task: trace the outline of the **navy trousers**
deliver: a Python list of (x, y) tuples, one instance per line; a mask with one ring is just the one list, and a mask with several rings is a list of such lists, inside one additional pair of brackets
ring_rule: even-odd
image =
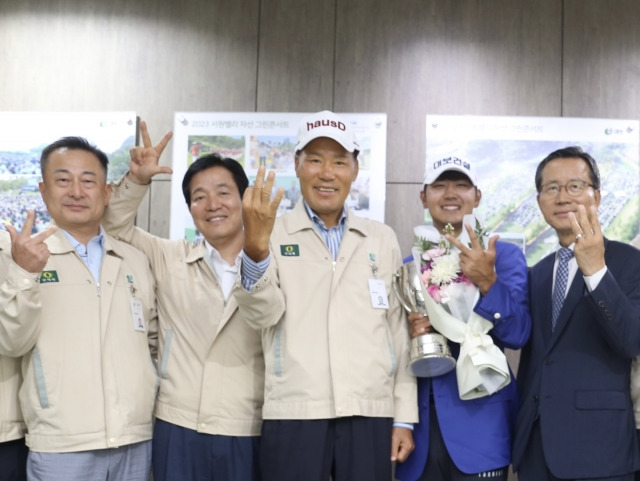
[(330, 481), (376, 481), (389, 481), (392, 477), (391, 448), (392, 418), (346, 417), (345, 418), (312, 420), (263, 420), (260, 460), (263, 481)]
[(26, 447), (24, 438), (16, 440), (0, 443), (0, 481), (26, 481), (26, 468), (28, 452), (28, 448)]
[(260, 440), (259, 436), (238, 437), (204, 434), (157, 419), (154, 428), (152, 456), (153, 480), (158, 481), (260, 481), (258, 464)]

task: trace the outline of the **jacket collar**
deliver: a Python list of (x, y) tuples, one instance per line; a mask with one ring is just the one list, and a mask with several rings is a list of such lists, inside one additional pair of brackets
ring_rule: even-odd
[[(313, 221), (309, 217), (302, 201), (297, 203), (293, 210), (286, 216), (286, 221), (285, 226), (286, 232), (290, 235), (303, 230), (310, 229), (314, 229)], [(364, 236), (369, 236), (367, 222), (363, 219), (353, 214), (351, 210), (345, 205), (346, 215), (346, 220), (345, 231), (355, 231), (359, 232)]]
[(204, 238), (199, 239), (189, 244), (189, 248), (186, 253), (185, 260), (186, 263), (192, 263), (196, 262), (201, 259), (204, 259), (207, 254), (207, 250), (205, 244)]
[[(71, 252), (75, 252), (74, 248), (71, 244), (62, 230), (59, 229), (45, 241), (52, 255), (65, 254)], [(122, 258), (124, 254), (121, 249), (121, 245), (115, 241), (112, 237), (105, 232), (104, 235), (104, 247), (105, 253), (116, 255), (118, 257)]]

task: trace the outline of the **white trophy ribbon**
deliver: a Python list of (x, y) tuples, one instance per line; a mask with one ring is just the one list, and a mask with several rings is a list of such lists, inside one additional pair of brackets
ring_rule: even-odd
[[(493, 328), (493, 324), (472, 310), (480, 296), (477, 286), (461, 283), (450, 283), (447, 299), (442, 301), (449, 307), (450, 313), (429, 295), (423, 283), (421, 282), (426, 308), (430, 322), (436, 330), (450, 340), (460, 344), (460, 350), (456, 364), (456, 376), (460, 397), (463, 401), (491, 395), (510, 383), (511, 378), (506, 356), (494, 343), (488, 332)], [(416, 235), (426, 238), (433, 238), (433, 232), (426, 232), (425, 226), (418, 226), (415, 230)], [(420, 253), (414, 248), (414, 261), (420, 268)], [(463, 240), (461, 235), (461, 242), (469, 244)], [(465, 223), (469, 223), (465, 217)]]

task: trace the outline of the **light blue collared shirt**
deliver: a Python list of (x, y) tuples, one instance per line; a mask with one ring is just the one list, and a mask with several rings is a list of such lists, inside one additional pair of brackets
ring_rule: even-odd
[[(328, 229), (326, 225), (309, 206), (304, 199), (303, 204), (308, 216), (312, 222), (316, 231), (320, 234), (331, 253), (334, 260), (337, 259), (339, 248), (344, 234), (346, 223), (346, 210), (343, 205), (342, 213), (337, 225)], [(270, 254), (262, 261), (256, 262), (249, 258), (243, 251), (241, 273), (241, 281), (244, 288), (250, 292), (253, 287), (264, 274), (269, 266), (271, 257)]]
[(101, 266), (104, 254), (104, 231), (101, 225), (100, 227), (100, 233), (96, 236), (92, 238), (86, 246), (75, 239), (70, 233), (63, 229), (61, 229), (75, 250), (88, 267), (93, 276), (96, 283), (99, 283)]

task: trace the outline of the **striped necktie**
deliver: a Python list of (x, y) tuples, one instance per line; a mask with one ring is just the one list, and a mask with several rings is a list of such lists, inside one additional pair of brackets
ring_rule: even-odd
[(573, 251), (568, 248), (560, 248), (558, 252), (558, 263), (553, 293), (552, 296), (552, 331), (555, 329), (557, 320), (564, 301), (569, 273), (568, 264), (573, 255)]

